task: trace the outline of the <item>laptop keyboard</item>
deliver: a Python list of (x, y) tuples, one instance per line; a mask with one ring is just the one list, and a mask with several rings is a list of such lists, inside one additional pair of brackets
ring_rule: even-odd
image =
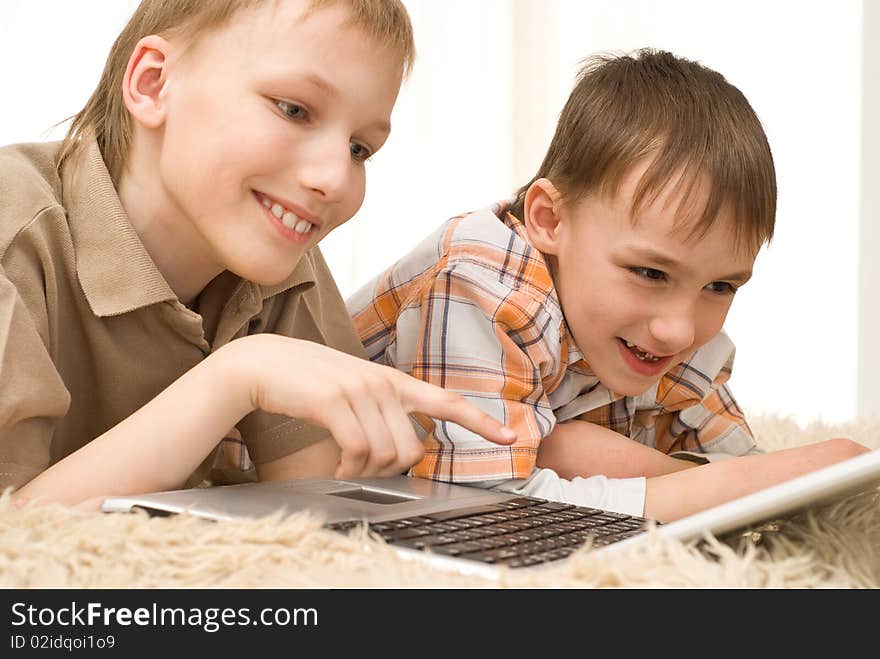
[[(417, 550), (429, 550), (433, 553), (515, 568), (531, 566), (565, 558), (592, 538), (593, 546), (607, 545), (644, 532), (648, 519), (529, 497), (521, 497), (494, 504), (452, 510), (369, 524), (369, 530), (377, 534), (390, 545), (406, 547)], [(344, 532), (361, 525), (357, 520), (327, 524), (330, 529)]]

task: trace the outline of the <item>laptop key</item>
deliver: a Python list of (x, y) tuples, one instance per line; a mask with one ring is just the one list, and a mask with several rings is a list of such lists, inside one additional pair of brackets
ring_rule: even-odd
[(641, 530), (646, 528), (646, 520), (642, 519), (631, 518), (631, 519), (615, 523), (623, 527), (631, 529), (637, 529)]
[(569, 504), (547, 501), (543, 503), (535, 506), (531, 509), (554, 513), (571, 510), (577, 508), (573, 504)]
[(400, 542), (403, 544), (409, 544), (411, 543), (420, 545), (420, 548), (453, 543), (459, 541), (459, 539), (449, 534), (444, 534), (440, 535), (430, 535), (413, 538), (407, 538)]
[(501, 506), (507, 509), (513, 509), (529, 507), (545, 504), (545, 500), (529, 497), (520, 497), (502, 502), (495, 504)]
[[(378, 533), (388, 543), (413, 549), (511, 567), (524, 567), (565, 558), (589, 541), (598, 548), (646, 531), (647, 520), (618, 513), (524, 497), (510, 501), (456, 510), (444, 511), (371, 524), (370, 529)], [(351, 521), (327, 526), (338, 530), (344, 530), (363, 523)]]
[(487, 505), (461, 509), (456, 509), (427, 514), (423, 516), (428, 518), (432, 521), (444, 521), (461, 518), (465, 518), (488, 513), (497, 513), (506, 509), (496, 504)]
[(402, 529), (387, 531), (381, 534), (384, 540), (387, 542), (404, 539), (431, 535), (431, 531), (426, 529), (423, 527), (412, 527)]
[(594, 516), (593, 515), (593, 519), (600, 519), (604, 521), (610, 522), (614, 522), (626, 520), (630, 519), (630, 515), (624, 515), (608, 511), (604, 511), (599, 514)]
[(484, 542), (478, 541), (463, 542), (436, 546), (429, 548), (434, 553), (453, 556), (458, 556), (475, 552), (485, 551), (492, 548), (486, 546)]

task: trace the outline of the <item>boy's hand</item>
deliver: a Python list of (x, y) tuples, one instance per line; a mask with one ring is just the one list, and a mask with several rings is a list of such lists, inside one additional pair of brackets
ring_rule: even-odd
[(600, 474), (610, 478), (629, 478), (641, 476), (652, 477), (696, 467), (697, 463), (671, 457), (654, 448), (639, 443), (608, 428), (589, 422), (575, 419), (560, 423), (540, 443), (536, 462), (539, 467), (552, 469), (563, 478), (589, 477)]
[(341, 460), (335, 474), (337, 478), (388, 476), (403, 473), (422, 459), (424, 450), (407, 415), (415, 411), (456, 423), (497, 444), (512, 444), (516, 438), (512, 431), (459, 395), (416, 379), (392, 368), (376, 364), (312, 342), (263, 333), (230, 342), (229, 347), (236, 346), (236, 372), (243, 373), (253, 409), (290, 416), (327, 428), (341, 449)]

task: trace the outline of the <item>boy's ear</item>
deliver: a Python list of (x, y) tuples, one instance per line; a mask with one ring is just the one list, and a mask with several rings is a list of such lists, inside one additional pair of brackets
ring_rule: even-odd
[(562, 217), (562, 196), (552, 182), (545, 178), (541, 178), (532, 183), (527, 191), (524, 201), (523, 219), (530, 242), (544, 254), (556, 254), (558, 250), (559, 229)]
[(142, 38), (134, 48), (128, 62), (123, 81), (123, 98), (128, 111), (137, 122), (148, 128), (156, 128), (164, 123), (166, 111), (163, 94), (168, 78), (168, 59), (171, 49), (170, 43), (159, 36), (151, 35)]

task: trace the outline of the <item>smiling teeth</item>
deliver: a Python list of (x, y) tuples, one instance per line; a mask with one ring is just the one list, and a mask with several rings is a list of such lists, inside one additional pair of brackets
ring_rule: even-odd
[(636, 357), (642, 361), (651, 362), (658, 362), (661, 358), (656, 356), (651, 353), (644, 351), (634, 344), (628, 341), (624, 341), (626, 345), (633, 353)]
[(280, 220), (285, 227), (289, 229), (294, 230), (298, 233), (304, 234), (308, 232), (313, 226), (310, 222), (300, 219), (292, 212), (285, 209), (279, 203), (274, 203), (266, 197), (262, 197), (261, 203), (265, 207), (269, 209), (273, 216)]

